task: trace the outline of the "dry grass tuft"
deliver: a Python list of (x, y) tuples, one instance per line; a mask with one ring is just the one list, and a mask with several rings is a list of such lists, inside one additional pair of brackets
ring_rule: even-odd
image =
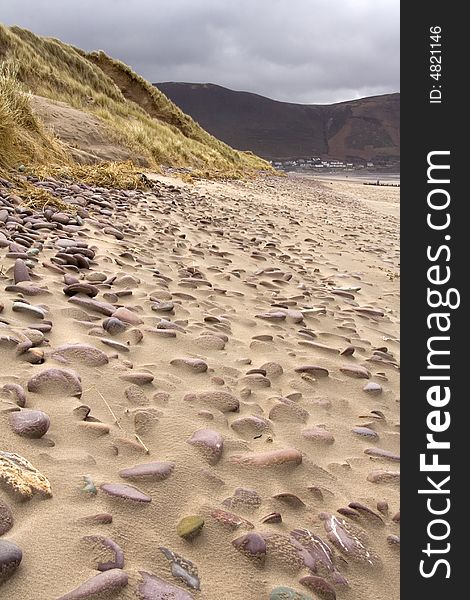
[(0, 169), (4, 171), (9, 168), (20, 163), (26, 162), (34, 164), (40, 164), (44, 162), (68, 162), (69, 158), (65, 149), (54, 137), (44, 131), (40, 122), (31, 110), (29, 94), (25, 93), (17, 78), (17, 66), (10, 61), (2, 61), (0, 65)]
[(78, 181), (92, 186), (122, 189), (143, 189), (151, 186), (140, 169), (133, 164), (132, 161), (124, 161), (120, 162), (105, 162), (92, 165), (82, 165), (76, 164), (69, 166), (58, 167), (54, 168), (44, 167), (36, 170), (35, 173), (41, 178), (53, 177), (60, 179), (66, 179), (70, 181)]

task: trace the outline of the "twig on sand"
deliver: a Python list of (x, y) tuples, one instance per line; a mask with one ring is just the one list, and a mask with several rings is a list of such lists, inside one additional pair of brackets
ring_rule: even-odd
[[(116, 415), (107, 401), (100, 391), (96, 388), (95, 384), (90, 387), (85, 391), (89, 391), (95, 389), (98, 394), (101, 398), (112, 416), (114, 420), (115, 425), (117, 425), (120, 429), (122, 431), (127, 435), (127, 433), (122, 426), (119, 421)], [(138, 434), (135, 433), (134, 435), (137, 440), (141, 445), (145, 451), (146, 454), (150, 454), (150, 451)]]

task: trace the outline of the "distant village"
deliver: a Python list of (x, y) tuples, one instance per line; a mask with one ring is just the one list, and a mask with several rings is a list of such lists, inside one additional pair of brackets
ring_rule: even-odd
[(380, 169), (399, 171), (399, 162), (394, 159), (384, 159), (374, 162), (370, 161), (352, 162), (348, 162), (340, 160), (332, 159), (325, 160), (319, 157), (314, 157), (310, 158), (270, 161), (275, 168), (285, 170), (341, 170)]

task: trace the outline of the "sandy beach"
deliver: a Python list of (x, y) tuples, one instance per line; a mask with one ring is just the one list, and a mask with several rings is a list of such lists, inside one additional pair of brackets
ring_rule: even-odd
[[(0, 587), (0, 598), (11, 600), (49, 600), (67, 598), (250, 600), (389, 600), (399, 596), (399, 188), (364, 186), (361, 182), (325, 181), (289, 176), (242, 182), (199, 182), (194, 185), (157, 177), (154, 190), (119, 191), (51, 180), (40, 183), (68, 204), (72, 213), (23, 209), (10, 188), (0, 182), (0, 345), (2, 361), (0, 380), (0, 537), (22, 550), (22, 563)], [(72, 591), (96, 576), (92, 586), (103, 586), (101, 595)], [(0, 555), (0, 574), (16, 560)]]

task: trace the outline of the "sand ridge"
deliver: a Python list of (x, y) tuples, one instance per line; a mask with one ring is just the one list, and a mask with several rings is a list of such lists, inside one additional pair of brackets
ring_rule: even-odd
[[(316, 599), (321, 585), (341, 599), (398, 598), (399, 546), (399, 263), (397, 189), (381, 188), (373, 206), (363, 188), (288, 177), (245, 182), (172, 185), (165, 179), (150, 192), (108, 190), (50, 180), (42, 184), (75, 207), (78, 216), (62, 217), (54, 212), (23, 212), (8, 188), (0, 185), (0, 258), (2, 264), (0, 334), (3, 367), (0, 380), (1, 451), (20, 455), (49, 480), (53, 497), (37, 494), (22, 500), (6, 481), (0, 487), (0, 501), (10, 508), (14, 523), (2, 538), (23, 549), (22, 563), (0, 587), (0, 596), (13, 600), (58, 598), (100, 573), (97, 564), (118, 558), (95, 537), (110, 539), (122, 550), (126, 582), (119, 567), (104, 571), (117, 587), (102, 598), (159, 598), (166, 586), (178, 586), (180, 598), (266, 600), (277, 586), (285, 586)], [(10, 416), (21, 411), (43, 412), (51, 421), (46, 433), (37, 439), (15, 432)], [(131, 467), (154, 462), (146, 476), (133, 476)], [(62, 369), (73, 375), (50, 375), (37, 379), (47, 369)], [(325, 547), (321, 561), (318, 538)], [(380, 211), (381, 202), (395, 208)]]

